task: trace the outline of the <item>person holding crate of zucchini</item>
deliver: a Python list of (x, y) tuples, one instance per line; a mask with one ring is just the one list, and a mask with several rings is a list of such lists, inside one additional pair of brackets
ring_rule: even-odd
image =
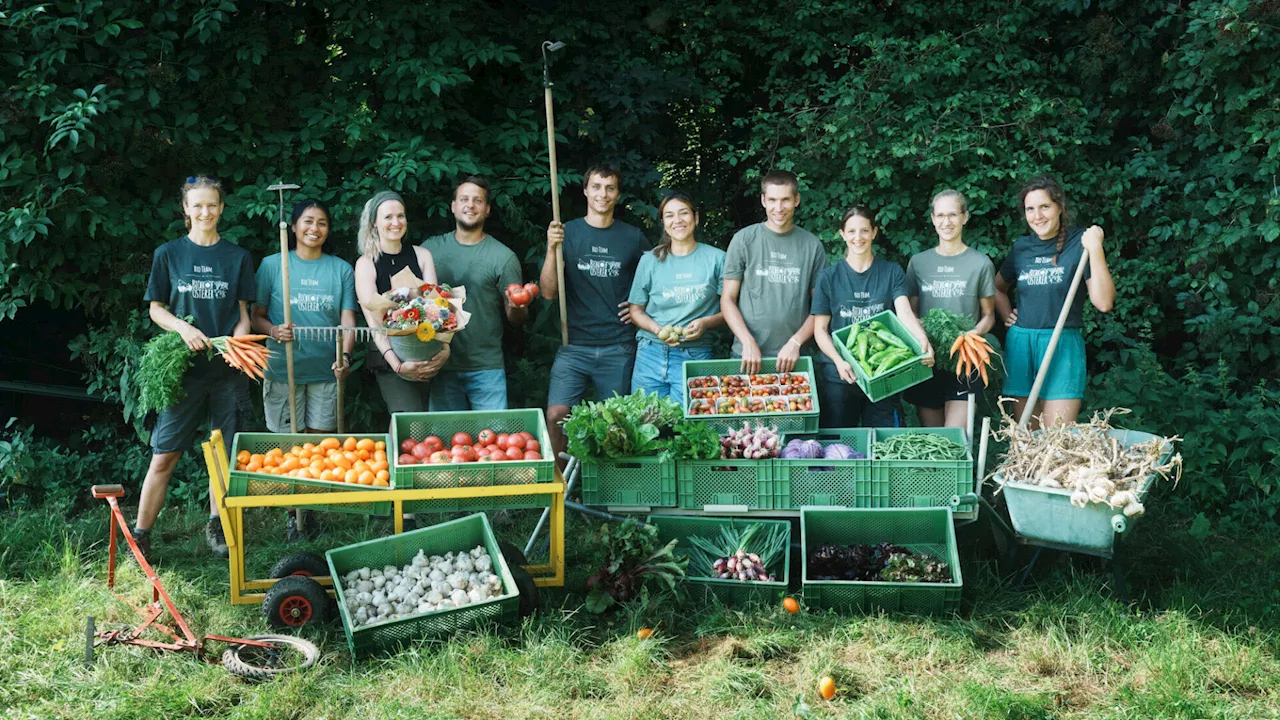
[(665, 232), (659, 245), (641, 257), (628, 298), (632, 323), (637, 327), (637, 351), (632, 380), (632, 391), (640, 389), (683, 402), (683, 361), (712, 358), (711, 338), (705, 332), (723, 323), (720, 302), (725, 251), (697, 242), (694, 235), (699, 218), (694, 200), (684, 193), (672, 192), (659, 204), (658, 211)]
[[(908, 300), (904, 273), (900, 266), (874, 256), (873, 247), (879, 228), (871, 212), (863, 207), (851, 207), (843, 216), (840, 233), (848, 248), (844, 261), (823, 270), (818, 277), (811, 306), (815, 339), (822, 352), (817, 367), (820, 421), (822, 428), (865, 427), (897, 427), (902, 423), (897, 395), (872, 403), (857, 385), (855, 371), (835, 347), (831, 332), (861, 322), (891, 308), (924, 349), (923, 365), (933, 366), (933, 350)], [(913, 353), (902, 340), (889, 332), (867, 327), (853, 336), (857, 349), (851, 354), (856, 358), (867, 357), (863, 369), (868, 376), (873, 376), (911, 357)]]
[[(1089, 256), (1083, 277), (1090, 302), (1101, 312), (1110, 312), (1117, 294), (1102, 245), (1105, 232), (1097, 225), (1084, 229), (1070, 227), (1067, 200), (1062, 187), (1052, 178), (1044, 175), (1033, 179), (1019, 194), (1019, 205), (1032, 232), (1017, 239), (995, 278), (997, 311), (1008, 327), (1005, 352), (1006, 377), (1003, 394), (1015, 399), (1014, 417), (1021, 416), (1073, 280), (1073, 273), (1085, 252)], [(1077, 290), (1039, 396), (1042, 423), (1049, 427), (1058, 422), (1075, 423), (1086, 386), (1086, 357), (1082, 334), (1084, 294)], [(1008, 291), (1017, 287), (1018, 308), (1012, 306)]]
[[(932, 328), (933, 317), (924, 316), (938, 308), (957, 317), (953, 321), (971, 326), (967, 332), (981, 336), (990, 332), (995, 323), (995, 269), (989, 257), (963, 243), (963, 229), (969, 218), (966, 196), (956, 190), (948, 189), (935, 194), (931, 204), (931, 219), (938, 237), (938, 246), (913, 255), (906, 270), (906, 288), (912, 308), (926, 327)], [(960, 377), (935, 365), (932, 378), (905, 390), (904, 399), (916, 406), (921, 425), (925, 427), (965, 427), (967, 419), (967, 394), (984, 392), (977, 368)]]

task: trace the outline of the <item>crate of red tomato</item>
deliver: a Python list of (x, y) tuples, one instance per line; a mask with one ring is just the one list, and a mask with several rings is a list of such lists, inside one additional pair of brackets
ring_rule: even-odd
[(763, 359), (758, 374), (750, 375), (740, 373), (740, 360), (686, 361), (683, 366), (685, 385), (684, 401), (685, 417), (708, 421), (722, 433), (731, 428), (740, 427), (743, 421), (759, 422), (773, 426), (784, 432), (812, 432), (818, 429), (818, 403), (811, 358), (800, 357), (791, 372), (777, 372), (774, 358)]
[[(555, 481), (555, 465), (542, 409), (516, 410), (418, 413), (397, 413), (393, 415), (393, 442), (399, 451), (393, 464), (392, 475), (397, 489), (456, 488), (545, 483)], [(540, 494), (413, 501), (404, 503), (404, 512), (468, 511), (507, 508), (536, 508), (550, 506), (552, 496)]]

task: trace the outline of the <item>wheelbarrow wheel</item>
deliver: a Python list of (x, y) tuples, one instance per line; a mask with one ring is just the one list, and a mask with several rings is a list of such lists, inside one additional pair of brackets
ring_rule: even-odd
[(272, 568), (269, 577), (273, 579), (277, 579), (295, 575), (309, 577), (327, 576), (330, 572), (325, 558), (310, 552), (297, 552), (283, 558)]
[(540, 592), (532, 576), (521, 566), (509, 563), (509, 568), (519, 593), (519, 616), (523, 618), (531, 615), (539, 608), (541, 603)]
[(229, 646), (222, 655), (222, 664), (232, 674), (249, 680), (262, 681), (303, 670), (315, 664), (319, 656), (319, 649), (311, 642), (298, 637), (283, 635), (263, 635), (247, 638), (270, 643), (270, 648), (238, 644)]
[(309, 577), (298, 575), (291, 575), (278, 580), (266, 591), (262, 606), (262, 614), (272, 628), (282, 630), (295, 630), (309, 624), (322, 624), (329, 616), (330, 600), (323, 586)]

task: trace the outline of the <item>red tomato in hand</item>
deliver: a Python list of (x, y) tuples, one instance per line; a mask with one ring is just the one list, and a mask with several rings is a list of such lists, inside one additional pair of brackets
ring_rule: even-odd
[(523, 287), (524, 290), (529, 293), (531, 297), (537, 297), (540, 291), (537, 285), (533, 283), (526, 283)]
[(539, 452), (530, 450), (526, 450), (522, 459), (527, 460), (542, 460), (541, 456)]
[(540, 443), (536, 440), (528, 440), (525, 447), (526, 451), (540, 452)]
[(506, 458), (509, 460), (519, 460), (523, 459), (523, 452), (520, 448), (510, 447), (506, 451)]
[(523, 451), (528, 441), (522, 435), (516, 434), (518, 435), (513, 435), (508, 438), (508, 449), (517, 449)]
[(411, 453), (414, 457), (420, 460), (426, 459), (434, 451), (425, 443), (418, 443), (412, 448)]
[(507, 286), (506, 290), (508, 294), (523, 289), (522, 285), (518, 283), (512, 283)]
[(407, 454), (412, 452), (413, 449), (417, 442), (411, 438), (407, 438), (401, 443), (400, 448), (402, 452)]
[(533, 297), (525, 288), (517, 284), (512, 284), (508, 286), (507, 293), (509, 299), (512, 304), (519, 307), (527, 306), (532, 301)]
[(473, 440), (469, 434), (464, 432), (456, 432), (452, 438), (452, 445), (456, 447), (460, 445), (469, 446), (473, 444)]
[(495, 442), (498, 448), (505, 451), (508, 446), (509, 435), (504, 433), (498, 435)]
[(430, 448), (432, 452), (444, 449), (443, 442), (439, 437), (433, 435), (425, 438), (422, 442)]
[(401, 454), (397, 460), (398, 465), (413, 465), (419, 463), (419, 458), (417, 458), (411, 454)]
[(480, 431), (475, 438), (476, 442), (474, 443), (477, 445), (486, 446), (491, 444), (496, 440), (497, 434), (492, 430), (487, 428)]

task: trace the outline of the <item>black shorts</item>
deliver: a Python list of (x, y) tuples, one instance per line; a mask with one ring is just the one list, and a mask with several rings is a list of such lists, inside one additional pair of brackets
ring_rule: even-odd
[(944, 409), (946, 403), (954, 401), (966, 402), (969, 392), (980, 396), (984, 391), (980, 376), (975, 372), (964, 378), (957, 378), (953, 371), (949, 372), (935, 366), (931, 378), (921, 383), (906, 389), (902, 394), (905, 400), (915, 406), (932, 409)]
[(193, 446), (202, 423), (207, 421), (211, 429), (220, 429), (229, 452), (235, 434), (243, 429), (242, 425), (250, 416), (252, 411), (246, 376), (217, 357), (210, 360), (198, 356), (183, 378), (184, 399), (177, 404), (160, 412), (150, 438), (153, 455), (187, 450)]

